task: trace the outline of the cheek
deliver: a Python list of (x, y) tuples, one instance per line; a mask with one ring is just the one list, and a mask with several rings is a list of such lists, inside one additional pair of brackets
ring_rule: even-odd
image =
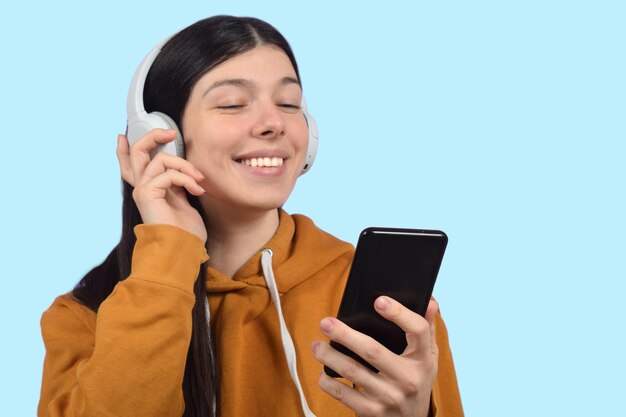
[(228, 126), (207, 123), (190, 130), (184, 134), (186, 148), (187, 160), (193, 163), (210, 161), (214, 157), (228, 152), (232, 148), (233, 139), (237, 134), (236, 126)]
[(306, 121), (302, 122), (304, 123), (301, 123), (299, 131), (297, 137), (297, 146), (301, 149), (305, 150), (308, 146), (309, 134), (309, 130)]

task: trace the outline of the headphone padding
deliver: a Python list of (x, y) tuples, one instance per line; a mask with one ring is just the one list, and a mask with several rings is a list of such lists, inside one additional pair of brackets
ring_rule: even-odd
[(171, 129), (175, 130), (176, 134), (176, 137), (174, 141), (175, 151), (175, 155), (184, 159), (186, 154), (185, 149), (184, 141), (182, 136), (182, 132), (180, 130), (177, 125), (171, 117), (164, 113), (158, 112), (152, 112), (151, 114), (162, 118), (169, 127)]
[(168, 129), (174, 129), (176, 132), (176, 137), (174, 141), (165, 144), (158, 147), (150, 154), (153, 158), (157, 152), (164, 152), (184, 158), (185, 154), (184, 143), (181, 133), (177, 126), (171, 118), (164, 113), (156, 112), (149, 113), (141, 112), (128, 121), (127, 136), (130, 145), (134, 144), (149, 132), (155, 128)]
[(302, 171), (301, 171), (300, 175), (302, 175), (309, 171), (313, 164), (314, 163), (317, 152), (319, 140), (319, 133), (316, 121), (313, 117), (308, 111), (308, 110), (304, 96), (302, 99), (301, 105), (304, 117), (307, 124), (308, 130), (308, 143)]

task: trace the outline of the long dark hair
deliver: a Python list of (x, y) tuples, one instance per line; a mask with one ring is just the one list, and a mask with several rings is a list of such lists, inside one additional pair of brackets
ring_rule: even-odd
[[(274, 27), (258, 19), (245, 17), (215, 16), (198, 22), (181, 31), (166, 43), (150, 69), (144, 89), (144, 101), (146, 110), (167, 113), (180, 127), (187, 101), (193, 86), (202, 76), (220, 63), (263, 44), (276, 46), (287, 54), (299, 79), (298, 67), (288, 42)], [(194, 288), (196, 301), (192, 311), (192, 335), (187, 357), (183, 385), (185, 405), (185, 417), (214, 416), (213, 403), (217, 404), (219, 383), (217, 367), (207, 313), (207, 300), (205, 282), (207, 267), (206, 263), (201, 266)], [(132, 187), (123, 180), (122, 232), (120, 241), (103, 262), (88, 272), (74, 288), (73, 293), (77, 299), (96, 313), (100, 305), (111, 293), (116, 284), (130, 276), (131, 255), (136, 239), (132, 229), (143, 221), (132, 197)], [(198, 199), (188, 194), (190, 204), (202, 214)]]

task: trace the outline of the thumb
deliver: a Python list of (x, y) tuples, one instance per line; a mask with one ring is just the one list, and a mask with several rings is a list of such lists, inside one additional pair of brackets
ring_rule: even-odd
[(434, 325), (434, 321), (436, 316), (439, 311), (439, 307), (438, 303), (433, 296), (430, 300), (429, 302), (425, 316), (425, 318), (429, 324), (432, 329)]

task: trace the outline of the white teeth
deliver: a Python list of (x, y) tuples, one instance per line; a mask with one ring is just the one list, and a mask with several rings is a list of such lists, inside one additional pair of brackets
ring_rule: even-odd
[(258, 158), (254, 158), (239, 160), (240, 163), (247, 166), (258, 167), (278, 167), (283, 165), (285, 159), (278, 157), (262, 157)]

